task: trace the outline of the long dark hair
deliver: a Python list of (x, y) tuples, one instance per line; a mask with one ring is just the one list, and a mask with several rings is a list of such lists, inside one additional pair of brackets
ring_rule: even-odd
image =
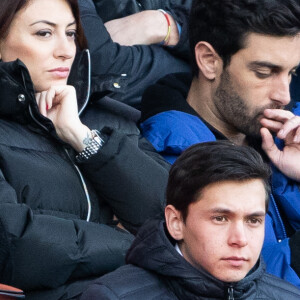
[[(30, 3), (30, 0), (1, 0), (0, 3), (0, 40), (6, 37), (8, 33), (11, 24), (17, 12), (23, 8)], [(75, 18), (77, 26), (77, 37), (76, 42), (79, 49), (83, 49), (87, 48), (87, 41), (81, 24), (80, 17), (79, 9), (77, 0), (64, 0), (69, 4)]]

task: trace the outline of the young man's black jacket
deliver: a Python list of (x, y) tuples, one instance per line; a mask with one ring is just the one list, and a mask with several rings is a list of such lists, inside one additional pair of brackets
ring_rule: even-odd
[[(150, 155), (140, 150), (141, 144), (148, 146), (145, 141), (139, 139), (139, 133), (134, 120), (135, 111), (121, 103), (108, 98), (96, 99), (87, 106), (89, 86), (89, 72), (83, 66), (88, 58), (88, 52), (84, 52), (79, 65), (73, 66), (76, 74), (71, 75), (69, 79), (75, 79), (78, 84), (82, 83), (78, 89), (78, 104), (82, 120), (93, 129), (104, 130), (107, 140), (101, 151), (82, 164), (76, 163), (74, 151), (59, 139), (51, 121), (40, 114), (35, 99), (33, 86), (27, 68), (19, 61), (6, 63), (0, 62), (0, 232), (0, 252), (3, 256), (0, 260), (0, 282), (19, 287), (25, 291), (27, 299), (71, 299), (81, 293), (89, 282), (95, 277), (113, 270), (125, 262), (125, 254), (133, 239), (132, 235), (111, 225), (113, 214), (117, 215), (124, 225), (133, 232), (150, 216), (161, 211), (160, 201), (164, 200), (164, 193), (159, 184), (166, 184), (168, 170), (152, 159)], [(114, 79), (108, 76), (101, 81), (102, 88), (113, 87)], [(161, 178), (159, 183), (152, 182), (152, 178)], [(89, 207), (92, 209), (87, 223)], [(88, 190), (89, 200), (86, 194)]]
[(288, 283), (272, 275), (266, 273), (264, 263), (261, 258), (256, 265), (242, 281), (235, 283), (225, 283), (218, 280), (205, 271), (196, 269), (191, 265), (179, 254), (175, 248), (175, 241), (168, 235), (164, 221), (155, 220), (149, 222), (143, 226), (139, 232), (128, 253), (126, 259), (129, 264), (95, 281), (82, 296), (81, 300), (97, 299), (106, 300), (141, 300), (160, 299), (165, 300), (170, 299), (190, 300), (211, 299), (215, 300), (228, 299), (243, 299), (251, 300), (257, 299), (287, 300), (285, 299), (293, 300), (300, 299), (300, 290)]

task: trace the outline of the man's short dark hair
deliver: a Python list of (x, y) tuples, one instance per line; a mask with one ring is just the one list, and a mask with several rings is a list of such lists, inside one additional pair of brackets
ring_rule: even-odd
[(270, 187), (269, 180), (271, 172), (269, 167), (263, 160), (259, 153), (251, 147), (235, 145), (228, 141), (217, 141), (197, 144), (185, 150), (175, 162), (170, 171), (167, 189), (167, 205), (172, 205), (181, 212), (184, 222), (186, 219), (189, 205), (197, 201), (198, 197), (201, 196), (201, 191), (207, 186), (216, 182), (233, 181), (241, 182), (254, 179), (261, 179), (265, 187), (266, 193), (266, 211), (268, 207)]
[(300, 31), (300, 7), (299, 0), (193, 0), (190, 17), (189, 31), (190, 37), (190, 46), (192, 53), (192, 64), (194, 75), (198, 75), (199, 70), (195, 58), (194, 51), (196, 44), (200, 41), (204, 41), (210, 43), (222, 59), (224, 64), (224, 69), (230, 62), (231, 56), (244, 47), (244, 43), (245, 39), (249, 33), (255, 33), (279, 37), (288, 36), (296, 36)]

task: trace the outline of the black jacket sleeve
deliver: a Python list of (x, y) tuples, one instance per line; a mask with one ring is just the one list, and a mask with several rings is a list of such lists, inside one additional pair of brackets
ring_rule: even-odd
[[(163, 213), (165, 202), (165, 190), (167, 183), (170, 165), (153, 147), (146, 139), (140, 137), (139, 131), (134, 121), (131, 122), (120, 116), (112, 113), (118, 109), (113, 107), (124, 105), (116, 101), (116, 105), (109, 108), (100, 101), (97, 105), (91, 106), (86, 110), (82, 117), (82, 121), (92, 129), (98, 129), (107, 134), (108, 139), (99, 153), (79, 165), (84, 174), (90, 180), (97, 191), (98, 195), (105, 199), (126, 228), (134, 233), (147, 219)], [(111, 102), (115, 101), (110, 99)]]
[[(90, 173), (89, 178), (93, 183), (98, 192), (109, 204), (124, 226), (133, 233), (148, 219), (158, 215), (162, 215), (164, 208), (164, 200), (165, 188), (167, 184), (168, 171), (152, 158), (140, 149), (138, 145), (139, 141), (137, 137), (129, 137), (119, 133), (115, 130), (105, 128), (103, 131), (110, 135), (107, 142), (98, 154), (86, 161), (82, 166), (85, 174)], [(97, 172), (100, 176), (94, 176)], [(141, 140), (142, 143), (147, 141)]]
[(132, 241), (133, 236), (123, 231), (104, 225), (78, 220), (69, 220), (47, 215), (34, 214), (32, 210), (25, 204), (17, 203), (17, 196), (12, 188), (1, 175), (0, 180), (0, 219), (5, 235), (1, 234), (0, 247), (0, 253), (7, 253), (6, 248), (10, 249), (7, 261), (2, 261), (0, 281), (4, 283), (13, 285), (25, 290), (34, 290), (58, 287), (75, 279), (92, 277), (106, 273), (124, 264), (126, 252)]
[(190, 68), (187, 62), (177, 57), (170, 52), (180, 52), (183, 46), (187, 44), (187, 38), (184, 33), (178, 45), (169, 50), (165, 47), (157, 45), (150, 45), (122, 46), (112, 41), (101, 19), (97, 13), (92, 0), (79, 0), (81, 20), (83, 25), (84, 31), (87, 38), (91, 55), (92, 65), (92, 71), (93, 75), (98, 75), (110, 73), (119, 74), (127, 74), (128, 82), (127, 89), (121, 100), (129, 104), (133, 105), (140, 100), (141, 95), (145, 88), (167, 74), (178, 72), (188, 72)]

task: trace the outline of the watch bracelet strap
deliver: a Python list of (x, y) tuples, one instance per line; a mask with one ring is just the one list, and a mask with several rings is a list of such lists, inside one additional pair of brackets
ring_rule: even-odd
[(90, 139), (85, 149), (76, 155), (76, 159), (78, 162), (82, 162), (87, 160), (94, 155), (102, 148), (105, 143), (107, 139), (107, 137), (105, 136), (97, 130), (91, 130), (92, 137)]

